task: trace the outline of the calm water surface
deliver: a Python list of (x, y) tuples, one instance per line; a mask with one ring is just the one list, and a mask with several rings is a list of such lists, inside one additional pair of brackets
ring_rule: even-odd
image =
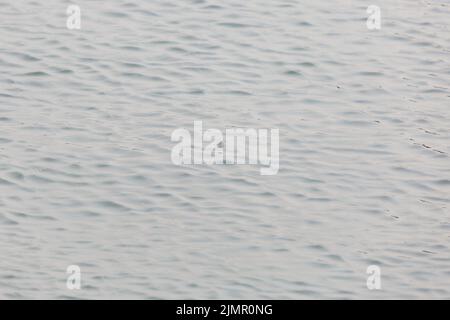
[[(382, 11), (382, 30), (370, 31), (366, 28), (367, 2), (355, 0), (320, 1), (306, 0), (202, 0), (72, 1), (82, 8), (82, 30), (66, 29), (67, 1), (0, 1), (0, 299), (126, 298), (239, 298), (335, 299), (450, 298), (450, 2), (445, 0), (376, 1)], [(191, 130), (194, 120), (202, 120), (205, 128), (280, 128), (280, 170), (277, 176), (261, 176), (255, 166), (174, 166), (171, 161), (171, 133), (180, 126)], [(382, 273), (382, 290), (372, 292), (366, 288), (366, 267), (378, 264)], [(66, 290), (67, 265), (80, 265), (82, 272), (82, 291)]]

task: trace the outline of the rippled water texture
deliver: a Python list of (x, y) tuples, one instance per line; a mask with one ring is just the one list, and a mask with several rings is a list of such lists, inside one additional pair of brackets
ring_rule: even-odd
[[(81, 30), (66, 29), (68, 1), (18, 1), (0, 2), (0, 298), (244, 298), (333, 299), (450, 298), (450, 2), (443, 0), (374, 1), (382, 10), (382, 30), (370, 31), (366, 26), (368, 2), (362, 1), (226, 0), (72, 1), (81, 7)], [(280, 170), (277, 176), (261, 176), (256, 166), (174, 166), (170, 159), (172, 131), (180, 127), (192, 130), (194, 120), (202, 120), (205, 128), (280, 128)], [(80, 265), (82, 272), (82, 291), (66, 290), (67, 265)], [(366, 269), (370, 264), (381, 267), (382, 291), (366, 289)]]

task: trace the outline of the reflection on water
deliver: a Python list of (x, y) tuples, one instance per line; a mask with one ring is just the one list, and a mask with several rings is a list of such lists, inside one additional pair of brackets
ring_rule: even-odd
[[(0, 298), (450, 298), (450, 139), (450, 73), (449, 2), (442, 0), (381, 2), (382, 30), (366, 30), (366, 2), (341, 0), (332, 3), (308, 0), (230, 1), (98, 1), (76, 0), (82, 11), (82, 30), (66, 29), (66, 1), (51, 0), (43, 2), (24, 0), (0, 4)], [(171, 133), (177, 128), (190, 128), (197, 119), (209, 128), (280, 128), (280, 169), (276, 176), (261, 176), (256, 166), (175, 166), (171, 161)], [(66, 290), (67, 266), (78, 265), (82, 273), (82, 290)], [(368, 290), (366, 268), (372, 264), (381, 267), (382, 290)]]

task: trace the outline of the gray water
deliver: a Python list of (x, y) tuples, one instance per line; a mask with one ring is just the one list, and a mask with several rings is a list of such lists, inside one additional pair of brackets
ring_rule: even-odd
[[(446, 0), (351, 1), (283, 0), (191, 0), (37, 1), (0, 1), (0, 299), (132, 298), (337, 299), (450, 298), (450, 2)], [(260, 176), (258, 165), (175, 166), (171, 161), (171, 133), (179, 127), (191, 130), (194, 121), (201, 120), (205, 128), (280, 128), (280, 171), (274, 176)], [(367, 8), (371, 3), (381, 6), (382, 30), (367, 30)], [(81, 30), (66, 29), (67, 5), (76, 3), (81, 9)], [(81, 290), (66, 289), (66, 269), (70, 264), (81, 267)], [(368, 290), (366, 268), (372, 265), (380, 266), (382, 290)]]

